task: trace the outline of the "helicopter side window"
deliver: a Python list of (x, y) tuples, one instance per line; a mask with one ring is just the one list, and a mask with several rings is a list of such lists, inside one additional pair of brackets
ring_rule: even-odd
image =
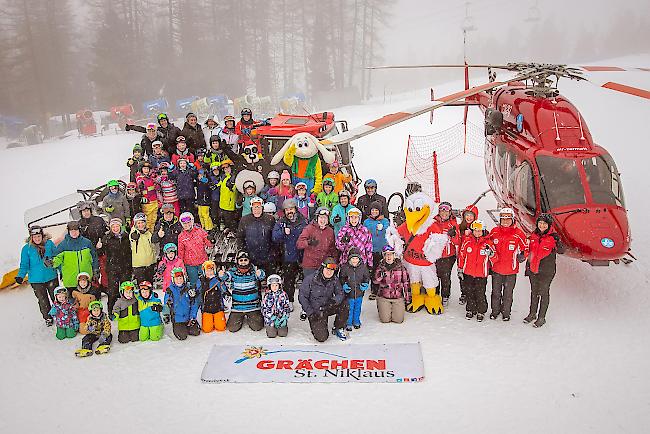
[(504, 155), (504, 177), (507, 181), (507, 187), (509, 192), (513, 192), (515, 189), (514, 178), (513, 174), (514, 174), (517, 167), (516, 160), (516, 156), (513, 152), (507, 151)]
[(616, 166), (612, 158), (609, 154), (605, 154), (597, 156), (583, 159), (582, 164), (585, 171), (586, 177), (594, 203), (613, 205), (624, 207), (625, 206), (623, 193), (619, 174)]
[(542, 197), (543, 207), (547, 210), (570, 205), (586, 203), (584, 188), (581, 182), (576, 160), (551, 156), (538, 156), (536, 159), (540, 176), (540, 193)]
[(496, 170), (501, 180), (505, 178), (507, 161), (508, 156), (506, 153), (504, 144), (498, 144), (496, 148)]
[(530, 164), (524, 161), (516, 173), (515, 180), (515, 195), (516, 201), (522, 204), (529, 215), (534, 215), (536, 210), (536, 205), (534, 183), (533, 173)]

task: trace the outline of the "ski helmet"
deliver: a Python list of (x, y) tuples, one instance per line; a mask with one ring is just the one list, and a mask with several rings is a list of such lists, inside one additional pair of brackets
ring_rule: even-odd
[(221, 167), (228, 166), (226, 167), (231, 167), (233, 164), (232, 160), (228, 159), (226, 159), (221, 162)]
[(283, 210), (287, 210), (289, 208), (293, 208), (297, 209), (298, 205), (296, 199), (292, 198), (288, 198), (283, 201), (282, 206)]
[(170, 203), (166, 203), (161, 206), (161, 211), (163, 214), (166, 213), (174, 213), (175, 209), (174, 210), (174, 205)]
[(152, 147), (162, 147), (162, 141), (158, 140), (156, 140), (152, 142)]
[(179, 135), (176, 139), (176, 141), (177, 143), (182, 142), (186, 142), (186, 138), (182, 135)]
[(221, 165), (219, 162), (215, 161), (210, 164), (210, 170), (213, 171), (214, 171), (216, 167), (216, 169), (219, 170)]
[(229, 121), (232, 121), (234, 124), (236, 121), (236, 120), (234, 116), (230, 115), (226, 115), (224, 118), (224, 124)]
[(169, 121), (168, 117), (166, 113), (161, 113), (156, 116), (159, 124), (162, 119)]
[(154, 130), (154, 132), (157, 128), (156, 124), (152, 123), (148, 123), (146, 126), (146, 130)]
[(274, 214), (277, 210), (276, 205), (272, 202), (266, 202), (263, 207), (263, 212), (267, 213), (271, 213)]
[(482, 220), (477, 220), (479, 219), (475, 220), (471, 223), (470, 228), (473, 230), (482, 230), (486, 227), (485, 226)]
[(377, 181), (373, 179), (367, 179), (364, 183), (364, 188), (375, 187), (376, 189), (377, 185)]
[(298, 182), (295, 186), (296, 190), (303, 189), (307, 190), (307, 184), (303, 182)]
[(243, 251), (239, 251), (236, 256), (236, 260), (237, 262), (241, 259), (250, 259), (248, 252), (241, 250)]
[(280, 176), (278, 172), (276, 171), (270, 171), (267, 176), (268, 179), (275, 179), (279, 180), (280, 178)]
[(186, 120), (188, 120), (192, 117), (197, 118), (197, 116), (192, 112), (188, 112), (186, 115)]
[(445, 210), (450, 211), (452, 210), (452, 206), (450, 202), (444, 201), (440, 203), (438, 208), (440, 212), (441, 211)]
[(193, 223), (194, 221), (194, 216), (189, 212), (184, 212), (180, 215), (179, 220), (182, 223)]
[(355, 207), (351, 207), (347, 212), (347, 216), (349, 217), (353, 215), (360, 217), (362, 216), (362, 214), (361, 210)]
[(216, 270), (216, 266), (215, 262), (211, 260), (208, 260), (204, 262), (203, 261), (202, 268), (204, 275), (207, 269), (211, 269)]
[(89, 311), (91, 311), (96, 307), (97, 307), (101, 310), (99, 311), (103, 310), (103, 306), (101, 302), (102, 301), (95, 300), (93, 301), (91, 301), (88, 306)]
[(142, 153), (143, 151), (143, 150), (142, 146), (138, 143), (137, 143), (133, 146), (132, 151), (133, 152), (137, 152), (135, 151)]
[(53, 292), (55, 297), (60, 293), (64, 293), (67, 297), (68, 293), (67, 288), (63, 286), (59, 286), (55, 288)]
[(513, 219), (514, 215), (514, 211), (510, 208), (509, 208), (505, 207), (507, 208), (501, 208), (499, 212), (499, 218), (502, 219)]
[(68, 231), (73, 230), (80, 230), (80, 225), (78, 221), (71, 221), (67, 223), (67, 229)]
[(322, 215), (327, 216), (331, 215), (330, 214), (330, 210), (326, 207), (321, 207), (318, 207), (315, 213), (316, 218), (317, 217)]
[(215, 142), (220, 143), (220, 139), (218, 135), (211, 135), (210, 139), (209, 140), (210, 144), (214, 143)]
[(151, 282), (144, 280), (146, 281), (139, 282), (138, 286), (140, 290), (145, 289), (147, 289), (152, 290), (153, 286)]
[(127, 190), (132, 189), (137, 189), (137, 184), (134, 182), (129, 182), (127, 185)]
[(119, 182), (116, 180), (109, 180), (107, 183), (107, 187), (119, 187)]
[(183, 276), (181, 277), (185, 278), (185, 272), (183, 268), (179, 267), (175, 267), (171, 270), (171, 274), (172, 278), (178, 277), (179, 276)]
[(261, 205), (263, 206), (264, 202), (260, 197), (256, 196), (250, 199), (250, 203), (251, 207), (256, 204)]
[(351, 195), (349, 191), (344, 189), (345, 190), (341, 190), (338, 194), (339, 198), (344, 196), (349, 198), (348, 199), (352, 198), (351, 197)]
[(81, 278), (84, 278), (89, 281), (91, 280), (89, 273), (85, 272), (80, 272), (77, 276), (77, 281), (78, 283)]
[(92, 211), (93, 205), (90, 201), (81, 201), (77, 206), (80, 212), (87, 209)]
[(395, 250), (394, 247), (389, 244), (386, 244), (382, 249), (382, 254), (386, 254), (388, 252), (393, 252), (394, 254)]
[(146, 216), (144, 213), (140, 212), (141, 213), (137, 213), (133, 218), (133, 222), (143, 221), (146, 222), (147, 220)]
[(327, 177), (323, 179), (322, 184), (323, 186), (327, 185), (334, 186), (334, 180), (332, 178), (328, 177)]
[(135, 286), (133, 282), (131, 281), (125, 281), (121, 283), (119, 287), (119, 291), (120, 295), (123, 295), (124, 291), (129, 290), (133, 291), (135, 288)]
[(41, 226), (35, 225), (28, 228), (30, 236), (37, 235), (42, 235), (44, 234), (43, 229)]
[(249, 108), (243, 108), (240, 113), (243, 118), (244, 115), (248, 115), (252, 116), (252, 110)]
[(283, 282), (281, 276), (280, 276), (276, 274), (273, 274), (267, 277), (267, 285), (269, 286), (272, 284), (277, 284), (282, 285)]
[(178, 252), (177, 251), (177, 247), (175, 243), (166, 243), (163, 248), (163, 252), (166, 253), (170, 251)]

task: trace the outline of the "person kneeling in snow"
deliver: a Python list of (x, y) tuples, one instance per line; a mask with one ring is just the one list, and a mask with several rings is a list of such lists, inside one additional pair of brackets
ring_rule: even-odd
[(139, 282), (139, 291), (136, 298), (140, 317), (139, 340), (144, 341), (150, 340), (157, 341), (163, 337), (164, 329), (160, 315), (163, 310), (163, 306), (160, 300), (152, 290), (153, 285), (147, 281)]
[(290, 313), (290, 304), (288, 296), (282, 287), (282, 279), (278, 274), (273, 274), (267, 278), (268, 289), (264, 294), (262, 302), (262, 309), (267, 337), (274, 338), (277, 336), (286, 337), (288, 333), (288, 321)]
[(387, 245), (383, 249), (383, 258), (379, 263), (375, 271), (373, 281), (378, 286), (377, 303), (377, 307), (379, 318), (382, 323), (390, 323), (388, 322), (402, 323), (404, 319), (405, 309), (405, 305), (410, 303), (409, 279), (408, 272), (399, 259), (395, 258), (395, 252), (393, 246)]
[(72, 303), (68, 300), (68, 293), (66, 287), (60, 286), (54, 290), (54, 301), (49, 313), (49, 314), (54, 320), (56, 327), (56, 338), (60, 340), (67, 338), (74, 338), (79, 328), (79, 323), (76, 309)]
[[(135, 342), (139, 341), (140, 318), (140, 314), (138, 310), (138, 301), (134, 295), (135, 285), (130, 281), (126, 281), (121, 283), (119, 290), (121, 296), (114, 305), (113, 312), (114, 317), (118, 322), (118, 342), (122, 343)], [(146, 280), (141, 283), (148, 283)]]
[(227, 327), (230, 332), (236, 332), (241, 329), (245, 319), (252, 331), (258, 331), (262, 329), (264, 325), (260, 303), (260, 283), (265, 277), (265, 272), (261, 269), (251, 264), (249, 254), (245, 251), (241, 251), (237, 253), (236, 261), (236, 265), (227, 271), (219, 270), (219, 279), (224, 282), (232, 296), (232, 308), (227, 323)]
[[(197, 336), (201, 333), (200, 328), (196, 318), (198, 312), (200, 301), (199, 292), (188, 284), (185, 279), (185, 274), (183, 268), (174, 268), (172, 271), (173, 283), (166, 289), (164, 303), (169, 307), (173, 324), (173, 333), (179, 340), (183, 340), (187, 339), (188, 335)], [(165, 314), (165, 322), (169, 322), (169, 314)]]
[(203, 297), (202, 308), (202, 329), (205, 334), (214, 331), (224, 331), (226, 328), (226, 320), (224, 310), (223, 294), (227, 291), (225, 284), (216, 276), (216, 265), (214, 261), (208, 260), (202, 264), (203, 275), (199, 279), (197, 288), (201, 293)]
[(111, 323), (107, 315), (102, 311), (103, 307), (101, 302), (96, 300), (89, 304), (90, 315), (87, 322), (87, 327), (88, 333), (82, 338), (82, 348), (75, 351), (75, 354), (79, 357), (85, 357), (93, 354), (92, 346), (95, 342), (99, 342), (95, 352), (98, 354), (109, 352), (112, 339), (111, 328)]

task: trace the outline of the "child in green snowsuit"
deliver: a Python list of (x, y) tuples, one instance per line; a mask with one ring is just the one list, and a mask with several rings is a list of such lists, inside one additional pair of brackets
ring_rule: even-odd
[(316, 201), (318, 207), (324, 207), (328, 208), (331, 212), (334, 206), (338, 204), (338, 194), (334, 192), (334, 186), (332, 178), (324, 178), (323, 181), (323, 190), (317, 196)]
[(164, 331), (164, 326), (161, 319), (161, 313), (164, 309), (161, 301), (152, 290), (152, 286), (150, 282), (145, 281), (139, 284), (139, 291), (136, 297), (140, 316), (139, 341), (146, 341), (148, 340), (157, 341), (162, 338)]

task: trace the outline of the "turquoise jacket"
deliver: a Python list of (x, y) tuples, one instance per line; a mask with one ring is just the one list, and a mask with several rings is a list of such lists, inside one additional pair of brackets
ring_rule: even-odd
[(163, 305), (160, 299), (156, 297), (155, 293), (152, 293), (147, 301), (138, 294), (137, 296), (138, 304), (138, 309), (140, 313), (140, 325), (143, 327), (150, 327), (157, 326), (162, 324), (161, 314), (152, 310), (150, 306), (157, 305)]
[(344, 207), (339, 203), (333, 207), (330, 217), (330, 224), (334, 227), (335, 237), (338, 236), (338, 233), (342, 227), (346, 224), (347, 218), (347, 211), (348, 211), (355, 206), (349, 203), (348, 206)]
[(45, 283), (57, 279), (56, 269), (47, 267), (43, 262), (44, 258), (54, 258), (56, 247), (52, 240), (48, 239), (45, 243), (44, 257), (41, 257), (36, 246), (30, 241), (23, 246), (21, 253), (19, 270), (17, 276), (21, 278), (28, 276), (29, 281), (33, 283)]

